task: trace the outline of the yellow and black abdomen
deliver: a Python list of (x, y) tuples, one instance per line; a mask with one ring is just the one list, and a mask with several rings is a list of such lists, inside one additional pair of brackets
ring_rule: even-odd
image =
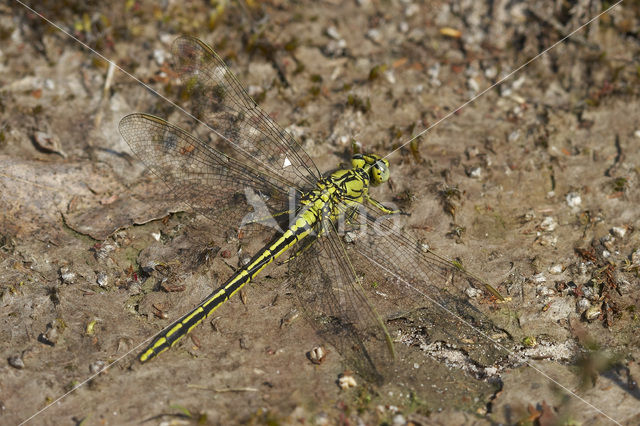
[(257, 275), (260, 271), (292, 246), (311, 232), (313, 220), (315, 222), (315, 214), (311, 213), (302, 217), (298, 217), (292, 226), (274, 242), (260, 250), (245, 267), (238, 271), (223, 285), (204, 300), (192, 311), (176, 321), (156, 338), (139, 357), (140, 362), (145, 362), (151, 359), (170, 348), (190, 332), (195, 327), (208, 317), (220, 306)]

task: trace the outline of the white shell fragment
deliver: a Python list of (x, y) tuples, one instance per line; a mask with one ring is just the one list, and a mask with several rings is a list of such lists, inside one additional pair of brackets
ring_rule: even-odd
[(580, 206), (582, 202), (581, 197), (578, 193), (574, 192), (571, 192), (566, 195), (565, 199), (567, 203), (570, 208), (576, 208)]
[(557, 226), (557, 222), (556, 221), (553, 217), (549, 216), (548, 216), (543, 219), (543, 220), (540, 225), (540, 229), (543, 231), (547, 232), (551, 232), (555, 230)]
[(548, 270), (550, 274), (557, 275), (561, 274), (563, 271), (563, 265), (561, 264), (556, 264), (549, 267)]
[(348, 373), (345, 373), (339, 378), (338, 383), (341, 389), (344, 390), (357, 386), (357, 383), (354, 377)]

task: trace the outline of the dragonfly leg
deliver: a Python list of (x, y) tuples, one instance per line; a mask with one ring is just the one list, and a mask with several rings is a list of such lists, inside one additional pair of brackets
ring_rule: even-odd
[(405, 215), (409, 216), (410, 214), (403, 211), (399, 209), (394, 210), (386, 207), (381, 203), (367, 195), (366, 198), (367, 201), (376, 208), (386, 214), (398, 214)]

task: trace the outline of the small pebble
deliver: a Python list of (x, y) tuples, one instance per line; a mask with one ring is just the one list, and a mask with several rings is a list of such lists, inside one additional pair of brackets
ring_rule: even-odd
[(405, 16), (408, 18), (413, 16), (420, 11), (419, 5), (415, 3), (410, 3), (405, 10)]
[(523, 75), (521, 75), (517, 80), (513, 81), (513, 82), (511, 86), (514, 90), (516, 90), (520, 89), (526, 80), (525, 76)]
[(540, 296), (544, 297), (545, 296), (553, 295), (555, 293), (554, 290), (547, 287), (543, 285), (539, 285), (536, 289), (536, 293)]
[(57, 343), (58, 339), (59, 338), (57, 329), (51, 324), (48, 324), (48, 329), (44, 333), (40, 335), (40, 341), (49, 345), (53, 346)]
[(108, 282), (108, 277), (106, 273), (104, 272), (99, 272), (97, 275), (96, 281), (98, 285), (102, 288), (104, 288), (107, 286)]
[(8, 360), (9, 365), (17, 369), (23, 369), (25, 366), (24, 362), (21, 356), (19, 355), (16, 355), (9, 357)]
[(465, 291), (468, 297), (473, 298), (477, 297), (480, 293), (481, 292), (477, 289), (473, 287), (468, 287)]
[(482, 168), (480, 167), (472, 167), (474, 168), (470, 168), (467, 172), (467, 174), (470, 178), (479, 179), (482, 175)]
[(584, 314), (586, 320), (591, 322), (595, 320), (599, 317), (602, 312), (600, 306), (596, 305), (592, 306), (585, 311)]
[(563, 272), (563, 268), (562, 264), (557, 264), (550, 266), (548, 269), (549, 273), (553, 274), (554, 275), (558, 275), (562, 273)]
[(325, 426), (330, 424), (330, 419), (327, 413), (320, 413), (315, 416), (314, 421), (314, 425), (319, 426)]
[(76, 278), (76, 274), (73, 272), (67, 267), (61, 267), (60, 270), (60, 275), (61, 279), (64, 284), (70, 284), (74, 283)]
[(327, 355), (327, 353), (323, 347), (321, 346), (317, 346), (312, 349), (308, 354), (309, 360), (314, 364), (321, 364), (325, 359)]
[(470, 91), (474, 94), (478, 92), (480, 88), (478, 82), (473, 78), (469, 78), (467, 81), (467, 86)]
[(355, 379), (352, 375), (345, 373), (339, 378), (338, 382), (339, 386), (342, 390), (346, 390), (353, 387), (357, 386), (357, 383)]
[(380, 44), (382, 41), (382, 36), (381, 32), (377, 29), (371, 29), (367, 31), (366, 36), (368, 38), (372, 41), (377, 44)]
[(557, 222), (556, 221), (553, 217), (549, 216), (548, 216), (543, 219), (543, 220), (540, 225), (540, 229), (546, 232), (551, 232), (555, 230), (557, 226)]
[(570, 208), (576, 208), (580, 205), (582, 201), (580, 196), (579, 194), (574, 192), (571, 192), (567, 194), (565, 198), (567, 203)]
[(153, 57), (156, 62), (159, 66), (162, 66), (166, 60), (166, 52), (162, 49), (155, 49), (153, 52)]
[(588, 299), (584, 298), (580, 298), (582, 299), (579, 299), (576, 306), (577, 306), (577, 308), (578, 312), (582, 313), (586, 311), (591, 305)]
[(89, 365), (89, 369), (91, 373), (95, 374), (102, 371), (106, 365), (104, 361), (99, 360), (94, 362)]
[(611, 231), (610, 232), (615, 236), (619, 238), (624, 238), (625, 234), (626, 236), (627, 228), (623, 227), (612, 227)]
[(349, 244), (353, 243), (356, 239), (356, 234), (353, 232), (349, 232), (346, 232), (343, 238), (345, 243)]
[(539, 273), (531, 277), (532, 282), (538, 284), (543, 283), (547, 281), (546, 278), (543, 273)]
[(558, 241), (558, 236), (554, 235), (544, 234), (538, 240), (541, 245), (547, 247), (555, 247)]
[(338, 31), (334, 26), (330, 26), (332, 27), (328, 27), (325, 32), (327, 34), (326, 35), (335, 40), (340, 40), (341, 38), (341, 36)]
[(406, 423), (406, 421), (403, 415), (399, 414), (397, 414), (393, 417), (392, 422), (392, 424), (395, 426), (404, 426)]

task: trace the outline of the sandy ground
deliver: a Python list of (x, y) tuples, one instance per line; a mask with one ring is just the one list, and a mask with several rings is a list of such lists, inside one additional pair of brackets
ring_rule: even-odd
[[(397, 379), (374, 385), (355, 373), (356, 387), (343, 391), (337, 384), (339, 375), (350, 369), (348, 361), (313, 332), (287, 287), (287, 267), (272, 267), (176, 347), (147, 365), (135, 360), (141, 344), (192, 307), (232, 273), (244, 255), (254, 253), (264, 240), (240, 241), (208, 230), (212, 224), (180, 205), (157, 197), (158, 187), (116, 131), (119, 120), (129, 112), (146, 111), (180, 122), (180, 111), (10, 0), (0, 3), (0, 353), (0, 424), (16, 424), (56, 401), (31, 424), (264, 424), (575, 424), (640, 423), (639, 355), (640, 241), (637, 230), (640, 123), (639, 3), (627, 1), (453, 115), (446, 115), (602, 11), (609, 4), (597, 1), (362, 1), (170, 2), (34, 2), (39, 11), (171, 100), (177, 92), (170, 45), (179, 34), (194, 34), (214, 47), (268, 113), (296, 136), (323, 171), (349, 159), (353, 138), (367, 150), (386, 155), (429, 125), (439, 124), (413, 144), (391, 154), (393, 190), (381, 187), (380, 200), (395, 200), (411, 213), (404, 230), (491, 283), (509, 302), (473, 301), (497, 322), (507, 319), (496, 355), (491, 342), (480, 339), (473, 350), (417, 295), (411, 302), (424, 309), (385, 318), (398, 350)], [(324, 363), (312, 364), (306, 354), (318, 344), (329, 350)], [(204, 242), (216, 248), (207, 262), (194, 262)]]

